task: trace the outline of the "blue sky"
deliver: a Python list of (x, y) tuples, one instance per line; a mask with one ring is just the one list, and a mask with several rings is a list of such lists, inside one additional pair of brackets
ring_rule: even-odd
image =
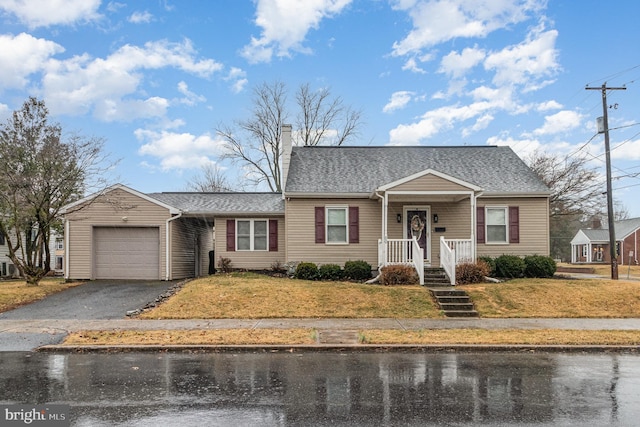
[(608, 93), (611, 139), (615, 198), (622, 200), (632, 216), (640, 216), (640, 87), (639, 25), (640, 3), (633, 0), (603, 1), (485, 0), (314, 0), (196, 1), (159, 0), (115, 1), (84, 0), (0, 0), (0, 117), (3, 121), (31, 95), (45, 100), (52, 116), (67, 131), (105, 138), (107, 151), (120, 161), (113, 178), (142, 192), (186, 190), (187, 183), (205, 164), (215, 162), (232, 176), (239, 168), (219, 160), (224, 148), (214, 129), (247, 117), (254, 86), (279, 80), (288, 85), (291, 101), (299, 84), (308, 83), (315, 89), (326, 87), (363, 113), (364, 125), (356, 145), (510, 145), (523, 159), (537, 149), (560, 155), (586, 155), (604, 175), (603, 135), (596, 135), (596, 117), (603, 115), (600, 91), (585, 91), (585, 85), (626, 86), (627, 90)]

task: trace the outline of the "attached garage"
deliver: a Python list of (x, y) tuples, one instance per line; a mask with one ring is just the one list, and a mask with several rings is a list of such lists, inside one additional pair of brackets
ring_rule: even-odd
[(160, 279), (160, 231), (158, 227), (94, 227), (93, 233), (94, 263), (94, 278), (99, 279), (129, 279), (152, 280)]

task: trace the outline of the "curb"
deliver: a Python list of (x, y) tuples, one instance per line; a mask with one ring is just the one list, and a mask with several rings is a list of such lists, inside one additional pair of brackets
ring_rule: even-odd
[(75, 353), (107, 353), (130, 352), (167, 352), (210, 353), (251, 352), (272, 353), (287, 352), (291, 353), (298, 352), (377, 352), (398, 351), (431, 353), (454, 352), (509, 352), (513, 353), (534, 352), (559, 353), (640, 353), (640, 346), (600, 345), (477, 345), (457, 344), (435, 345), (391, 344), (353, 344), (349, 345), (341, 344), (312, 344), (308, 345), (169, 345), (120, 345), (102, 346), (92, 345), (82, 346), (48, 345), (40, 347), (34, 350), (40, 352)]

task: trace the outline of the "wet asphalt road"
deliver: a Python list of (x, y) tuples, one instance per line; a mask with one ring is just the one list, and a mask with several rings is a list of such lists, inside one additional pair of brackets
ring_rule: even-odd
[(56, 344), (62, 341), (66, 335), (65, 331), (57, 327), (55, 319), (80, 319), (84, 320), (101, 319), (123, 319), (128, 311), (140, 308), (154, 300), (176, 283), (174, 282), (159, 281), (155, 282), (117, 281), (92, 281), (49, 296), (39, 301), (0, 314), (0, 319), (50, 319), (49, 330), (34, 332), (0, 330), (0, 351), (28, 351), (43, 345)]
[(474, 425), (495, 426), (516, 425), (557, 426), (634, 426), (640, 417), (640, 356), (628, 354), (596, 354), (496, 353), (434, 354), (395, 352), (337, 353), (314, 352), (288, 353), (163, 354), (151, 353), (85, 354), (0, 353), (0, 404), (70, 404), (71, 426), (155, 426), (162, 425), (199, 426), (297, 426), (360, 425), (373, 426)]

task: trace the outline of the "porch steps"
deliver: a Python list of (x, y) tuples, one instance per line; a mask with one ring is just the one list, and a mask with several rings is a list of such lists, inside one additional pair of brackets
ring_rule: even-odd
[(450, 281), (445, 272), (443, 268), (424, 268), (424, 282), (425, 286), (430, 287), (451, 287)]
[(468, 295), (464, 290), (450, 286), (449, 280), (442, 269), (429, 268), (431, 269), (425, 269), (425, 284), (440, 308), (444, 313), (446, 317), (478, 317), (478, 313), (475, 309), (473, 303)]

